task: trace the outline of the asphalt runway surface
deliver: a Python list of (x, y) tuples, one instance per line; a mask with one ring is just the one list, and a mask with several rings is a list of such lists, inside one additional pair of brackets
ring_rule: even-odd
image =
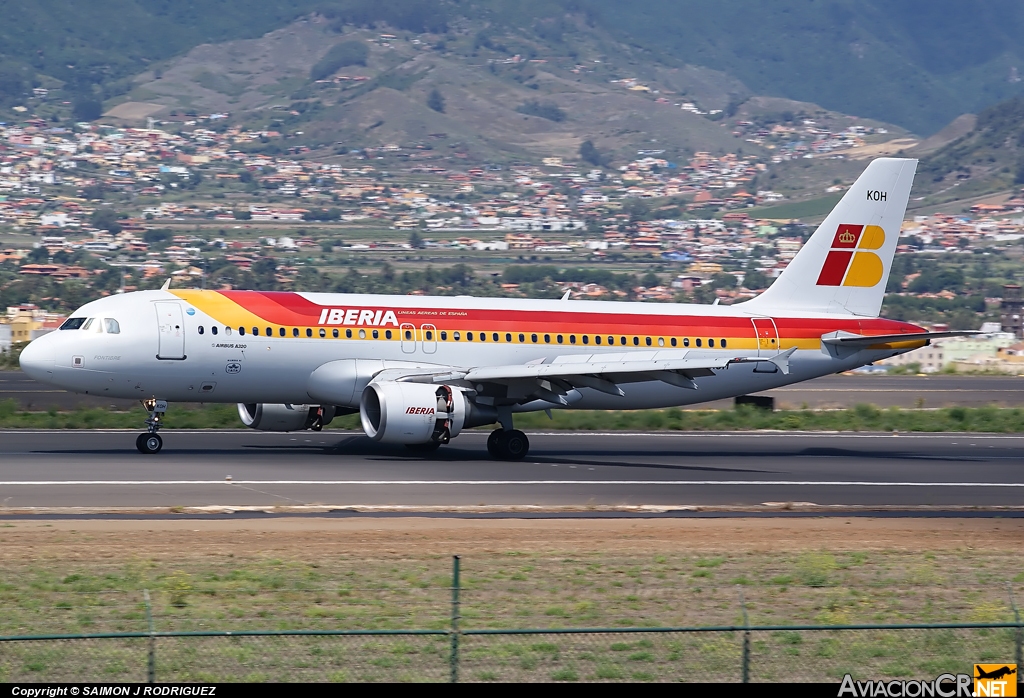
[[(927, 408), (954, 406), (976, 407), (990, 405), (1011, 407), (1024, 406), (1024, 377), (1006, 376), (889, 376), (833, 375), (762, 393), (776, 398), (776, 407), (782, 409), (823, 409), (848, 407), (863, 403), (876, 405), (880, 407)], [(116, 399), (70, 393), (32, 380), (20, 371), (0, 372), (0, 400), (14, 399), (22, 409), (46, 410), (52, 407), (63, 410), (79, 407), (111, 407), (127, 409), (137, 405), (136, 400)], [(721, 400), (689, 407), (693, 409), (720, 409), (732, 407), (732, 400)]]
[(669, 509), (696, 507), (777, 508), (784, 503), (847, 507), (905, 508), (1024, 507), (1024, 436), (964, 434), (915, 435), (732, 433), (533, 433), (529, 458), (515, 463), (492, 461), (485, 451), (486, 432), (464, 434), (429, 457), (375, 443), (360, 434), (334, 432), (281, 434), (250, 431), (166, 431), (164, 451), (152, 457), (135, 451), (135, 431), (0, 431), (0, 515), (35, 508), (88, 507), (109, 509), (175, 507), (361, 507), (539, 507), (543, 509), (647, 506)]

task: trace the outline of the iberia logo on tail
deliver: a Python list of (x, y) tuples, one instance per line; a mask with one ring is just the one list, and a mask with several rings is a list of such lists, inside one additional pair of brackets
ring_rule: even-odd
[(885, 239), (885, 232), (880, 226), (843, 224), (838, 228), (816, 284), (822, 286), (873, 287), (882, 280), (883, 266), (881, 258), (875, 253), (867, 250), (876, 250), (881, 248)]

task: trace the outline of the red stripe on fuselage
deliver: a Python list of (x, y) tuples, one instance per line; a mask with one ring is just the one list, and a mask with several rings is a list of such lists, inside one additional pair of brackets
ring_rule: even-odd
[[(377, 310), (392, 310), (400, 322), (417, 326), (432, 324), (439, 329), (480, 331), (579, 334), (704, 336), (713, 337), (753, 337), (751, 318), (737, 317), (582, 312), (571, 310), (540, 310), (397, 308), (380, 305), (318, 305), (295, 292), (219, 291), (222, 295), (270, 324), (288, 326), (317, 326), (323, 310), (333, 308)], [(882, 318), (858, 320), (844, 318), (830, 319), (806, 318), (775, 318), (780, 338), (809, 339), (838, 330), (861, 334), (909, 334), (925, 331), (916, 325)]]

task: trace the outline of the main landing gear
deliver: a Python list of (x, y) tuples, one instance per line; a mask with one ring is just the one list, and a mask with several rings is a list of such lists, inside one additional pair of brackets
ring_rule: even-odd
[(146, 423), (148, 432), (138, 435), (136, 442), (137, 451), (144, 454), (156, 454), (162, 449), (163, 441), (158, 432), (161, 426), (163, 416), (167, 409), (167, 402), (163, 400), (149, 399), (142, 401), (149, 414)]
[(487, 448), (490, 455), (495, 459), (512, 461), (521, 460), (529, 453), (529, 440), (526, 434), (520, 430), (500, 428), (494, 431), (489, 436), (487, 442)]

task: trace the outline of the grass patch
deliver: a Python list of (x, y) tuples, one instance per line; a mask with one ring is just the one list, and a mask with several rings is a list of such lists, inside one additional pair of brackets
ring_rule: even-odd
[[(1013, 433), (1024, 432), (1024, 409), (985, 407), (976, 408), (956, 407), (931, 410), (890, 408), (882, 410), (869, 405), (858, 405), (849, 409), (824, 411), (798, 410), (770, 412), (746, 406), (728, 410), (691, 411), (678, 409), (626, 411), (554, 411), (552, 421), (543, 413), (517, 414), (517, 427), (524, 429), (550, 429), (576, 431), (740, 431), (744, 430), (910, 432), (982, 432)], [(0, 401), (0, 428), (91, 429), (102, 428), (139, 429), (147, 415), (141, 407), (123, 411), (95, 408), (84, 408), (63, 412), (54, 409), (44, 412), (21, 410), (13, 399)], [(200, 407), (189, 408), (172, 405), (163, 423), (164, 429), (240, 428), (236, 406), (208, 404)], [(357, 414), (337, 417), (326, 429), (360, 430)]]

